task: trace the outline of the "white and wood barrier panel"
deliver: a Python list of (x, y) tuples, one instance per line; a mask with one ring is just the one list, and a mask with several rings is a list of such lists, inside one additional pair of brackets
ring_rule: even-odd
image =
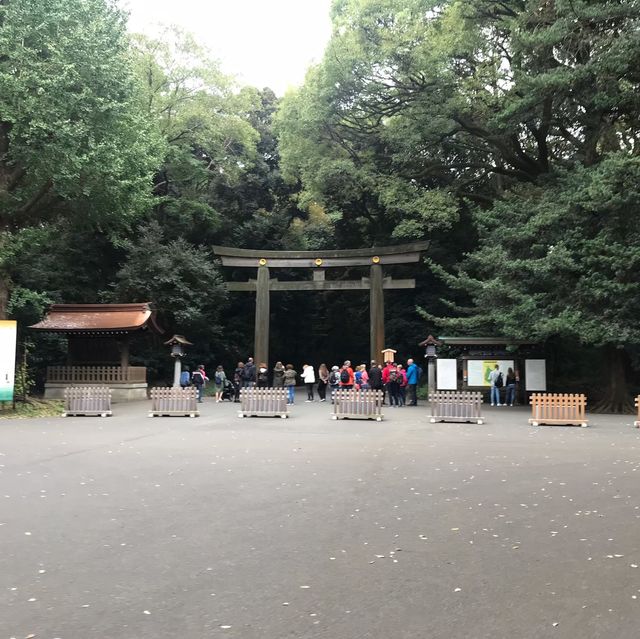
[(240, 390), (240, 407), (238, 413), (239, 417), (259, 416), (287, 418), (289, 416), (287, 402), (287, 388), (253, 388), (244, 388)]
[(535, 393), (531, 395), (530, 401), (532, 409), (531, 417), (528, 422), (535, 427), (541, 424), (581, 425), (583, 427), (588, 427), (588, 420), (585, 415), (587, 399), (584, 394), (563, 394)]
[(430, 420), (432, 424), (438, 421), (459, 422), (475, 422), (478, 424), (483, 424), (483, 420), (481, 412), (482, 398), (482, 392), (458, 391), (437, 391), (429, 395), (429, 399), (431, 414)]
[(150, 395), (152, 406), (149, 412), (149, 417), (162, 416), (183, 416), (196, 417), (200, 415), (197, 406), (197, 389), (194, 387), (187, 388), (165, 387), (155, 387), (150, 390)]
[(383, 391), (375, 390), (336, 389), (333, 399), (334, 402), (332, 419), (374, 419), (381, 422), (383, 418), (382, 408), (383, 396)]
[(111, 406), (111, 388), (103, 386), (84, 386), (80, 387), (69, 387), (64, 389), (64, 399), (65, 407), (63, 417), (75, 415), (108, 417), (112, 415)]

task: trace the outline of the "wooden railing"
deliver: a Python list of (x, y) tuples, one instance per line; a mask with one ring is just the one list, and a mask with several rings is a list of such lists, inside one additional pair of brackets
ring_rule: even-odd
[(238, 417), (257, 416), (262, 416), (288, 418), (287, 395), (287, 389), (282, 387), (278, 388), (260, 388), (244, 388), (240, 390), (240, 407), (238, 413)]
[(148, 417), (163, 416), (186, 416), (195, 417), (199, 416), (199, 412), (197, 408), (197, 389), (194, 387), (187, 388), (173, 387), (158, 387), (150, 389), (150, 397), (152, 402), (152, 406)]
[(532, 411), (532, 415), (528, 422), (535, 426), (542, 424), (568, 424), (579, 425), (587, 428), (588, 422), (585, 415), (587, 398), (584, 394), (532, 394), (530, 400)]
[(475, 422), (478, 424), (483, 424), (482, 414), (481, 416), (482, 392), (440, 391), (436, 391), (429, 396), (429, 400), (431, 412), (431, 423), (438, 421), (461, 422)]
[(112, 415), (111, 406), (111, 388), (104, 386), (85, 386), (81, 387), (67, 387), (64, 392), (65, 404), (65, 410), (62, 416), (78, 415), (106, 417)]
[(638, 420), (634, 421), (634, 426), (640, 428), (640, 395), (638, 395), (635, 400), (635, 405), (637, 409), (637, 419)]
[(349, 418), (347, 419), (374, 419), (381, 422), (383, 418), (382, 410), (383, 392), (380, 390), (369, 390), (337, 389), (334, 394), (334, 412), (331, 419)]
[(92, 384), (109, 384), (142, 383), (146, 383), (146, 367), (95, 366), (49, 366), (47, 370), (46, 382), (53, 383)]

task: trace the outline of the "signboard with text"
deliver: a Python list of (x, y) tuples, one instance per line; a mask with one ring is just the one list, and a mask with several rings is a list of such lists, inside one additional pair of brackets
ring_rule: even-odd
[(12, 401), (14, 393), (17, 325), (16, 321), (8, 320), (0, 320), (0, 401)]

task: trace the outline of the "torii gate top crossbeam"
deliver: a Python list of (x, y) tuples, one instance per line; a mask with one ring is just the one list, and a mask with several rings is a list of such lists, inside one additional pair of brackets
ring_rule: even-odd
[(387, 247), (377, 247), (362, 249), (306, 251), (266, 251), (217, 246), (213, 247), (214, 253), (220, 257), (224, 266), (239, 267), (251, 267), (255, 268), (260, 266), (294, 268), (322, 268), (346, 266), (369, 266), (373, 264), (395, 264), (410, 263), (419, 261), (421, 252), (426, 251), (429, 242), (418, 242), (409, 244)]

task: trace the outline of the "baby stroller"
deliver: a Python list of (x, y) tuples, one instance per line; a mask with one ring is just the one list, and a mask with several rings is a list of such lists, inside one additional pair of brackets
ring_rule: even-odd
[(225, 379), (221, 398), (223, 402), (225, 400), (234, 401), (235, 395), (235, 388), (233, 384), (229, 379)]

